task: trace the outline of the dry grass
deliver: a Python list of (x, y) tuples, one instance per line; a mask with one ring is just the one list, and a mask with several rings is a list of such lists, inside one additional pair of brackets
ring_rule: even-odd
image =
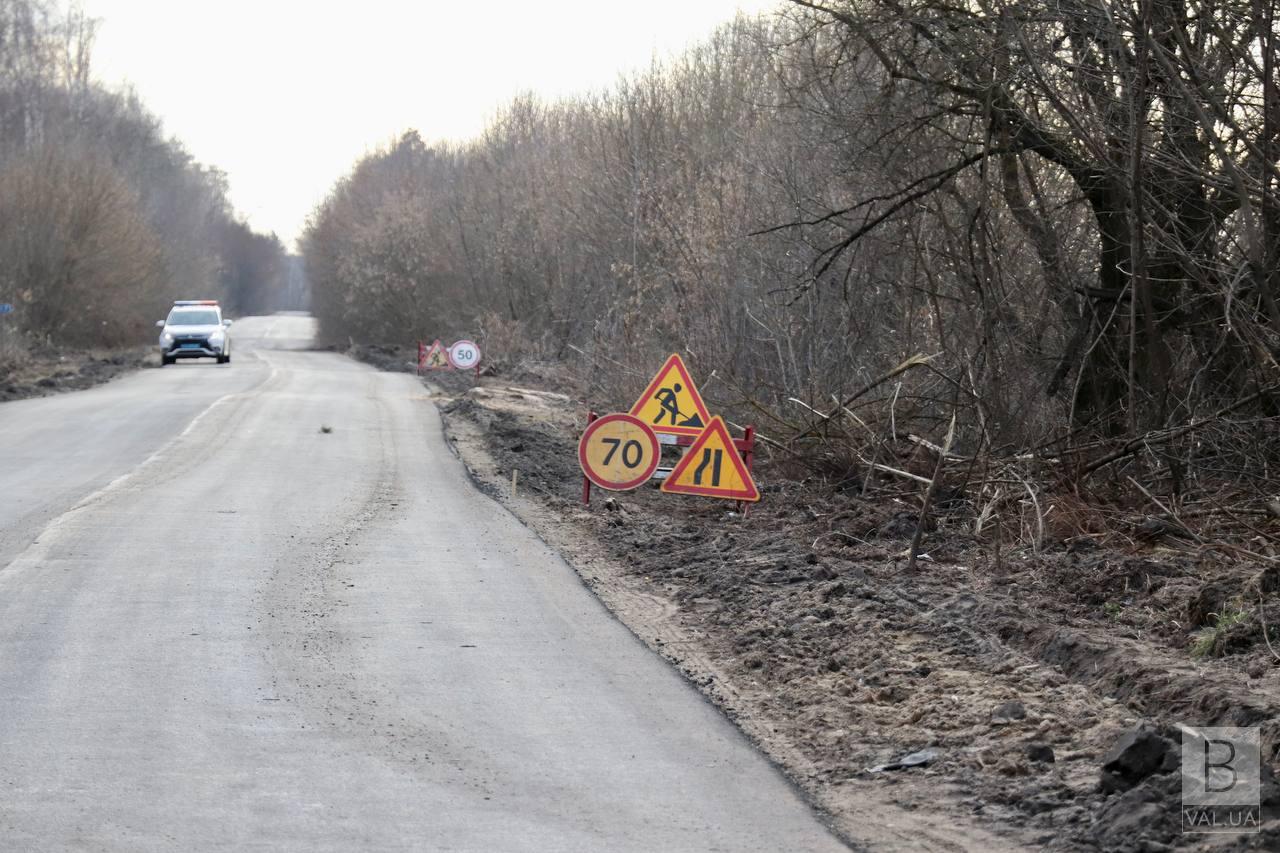
[(29, 350), (25, 339), (12, 323), (4, 317), (0, 316), (0, 376), (7, 375), (23, 365), (29, 360)]

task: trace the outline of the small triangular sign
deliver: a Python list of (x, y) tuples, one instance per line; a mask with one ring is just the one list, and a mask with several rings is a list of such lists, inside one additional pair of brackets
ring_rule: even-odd
[(420, 369), (449, 369), (451, 366), (449, 362), (447, 353), (440, 340), (437, 338), (431, 346), (422, 357), (419, 365)]
[(666, 361), (629, 412), (651, 426), (656, 433), (675, 435), (697, 436), (702, 433), (710, 418), (709, 412), (682, 359), (678, 354), (672, 354)]
[(716, 416), (692, 444), (661, 485), (662, 492), (755, 502), (760, 499), (760, 494), (721, 417)]

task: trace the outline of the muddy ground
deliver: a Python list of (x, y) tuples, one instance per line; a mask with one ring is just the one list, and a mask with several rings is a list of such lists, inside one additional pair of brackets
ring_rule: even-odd
[[(1120, 548), (1104, 537), (1044, 541), (1039, 550), (976, 540), (964, 508), (941, 516), (924, 537), (925, 559), (910, 573), (905, 558), (918, 514), (918, 497), (864, 499), (817, 482), (796, 481), (763, 452), (755, 472), (765, 498), (744, 517), (733, 503), (666, 495), (649, 486), (622, 495), (598, 491), (584, 508), (575, 450), (588, 408), (527, 375), (511, 379), (442, 373), (430, 377), (453, 445), (477, 482), (552, 544), (635, 633), (679, 668), (776, 761), (844, 836), (882, 850), (1046, 848), (1051, 850), (1280, 849), (1280, 793), (1271, 778), (1280, 744), (1280, 658), (1276, 654), (1280, 575), (1274, 562), (1241, 559), (1238, 552), (1171, 539)], [(1261, 726), (1264, 746), (1264, 825), (1256, 835), (1208, 836), (1181, 833), (1180, 726)], [(412, 369), (412, 356), (390, 350), (357, 354), (389, 369)], [(918, 767), (879, 769), (913, 753), (924, 755)]]
[(44, 346), (39, 346), (12, 360), (0, 360), (0, 402), (50, 395), (66, 391), (81, 390), (106, 382), (125, 372), (155, 363), (155, 358), (148, 347), (88, 351)]

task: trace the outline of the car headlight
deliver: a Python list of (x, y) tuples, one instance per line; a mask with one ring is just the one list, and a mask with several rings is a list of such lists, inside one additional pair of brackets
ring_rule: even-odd
[(225, 339), (223, 332), (214, 332), (209, 335), (208, 339), (210, 344), (221, 347)]
[(166, 331), (162, 334), (161, 339), (164, 343), (171, 343), (174, 341), (174, 337), (171, 333)]

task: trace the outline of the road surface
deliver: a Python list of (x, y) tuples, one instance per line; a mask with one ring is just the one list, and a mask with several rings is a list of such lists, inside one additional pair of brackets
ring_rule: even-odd
[(306, 351), (313, 328), (306, 316), (278, 315), (239, 322), (233, 364), (191, 363), (145, 370), (89, 391), (0, 406), (0, 850), (91, 850), (824, 851), (845, 849), (739, 732), (610, 616), (563, 562), (502, 509), (474, 490), (444, 444), (436, 411), (412, 376), (380, 373), (335, 354)]

